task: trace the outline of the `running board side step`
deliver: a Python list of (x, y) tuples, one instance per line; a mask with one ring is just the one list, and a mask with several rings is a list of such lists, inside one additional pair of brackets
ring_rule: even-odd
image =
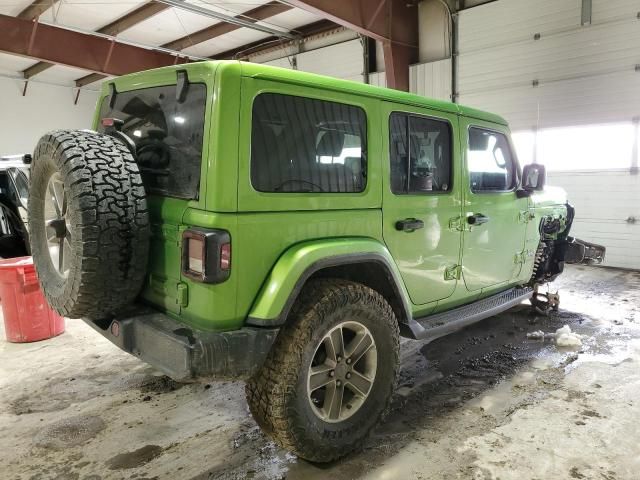
[(405, 337), (420, 340), (427, 340), (431, 341), (454, 332), (467, 326), (489, 317), (496, 315), (532, 297), (534, 292), (533, 288), (527, 287), (517, 287), (454, 309), (420, 318), (411, 320), (409, 324), (401, 324), (401, 334)]

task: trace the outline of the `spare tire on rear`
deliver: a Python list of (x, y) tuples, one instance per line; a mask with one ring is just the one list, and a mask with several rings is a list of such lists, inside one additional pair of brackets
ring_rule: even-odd
[(147, 266), (149, 243), (149, 220), (145, 192), (138, 167), (133, 156), (122, 142), (110, 136), (90, 131), (61, 130), (48, 133), (41, 138), (36, 148), (32, 165), (29, 204), (31, 250), (41, 287), (50, 305), (60, 314), (72, 318), (104, 318), (112, 315), (133, 302), (143, 286)]

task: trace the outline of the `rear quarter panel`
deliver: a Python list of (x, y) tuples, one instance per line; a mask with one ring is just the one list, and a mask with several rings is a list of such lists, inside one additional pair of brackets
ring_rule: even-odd
[[(232, 266), (230, 279), (220, 284), (214, 285), (199, 284), (183, 277), (189, 288), (189, 305), (182, 309), (181, 316), (186, 322), (210, 329), (234, 329), (243, 325), (259, 293), (279, 259), (293, 246), (314, 240), (327, 241), (348, 237), (367, 238), (382, 244), (381, 182), (381, 134), (378, 119), (379, 100), (307, 86), (241, 76), (241, 64), (224, 64), (219, 67), (213, 92), (214, 104), (211, 123), (211, 144), (207, 163), (210, 174), (207, 180), (205, 208), (187, 210), (183, 220), (185, 227), (223, 228), (230, 232), (232, 241)], [(362, 193), (266, 193), (256, 191), (251, 184), (250, 178), (252, 105), (255, 97), (263, 92), (275, 92), (357, 105), (366, 111), (368, 142), (368, 181)]]

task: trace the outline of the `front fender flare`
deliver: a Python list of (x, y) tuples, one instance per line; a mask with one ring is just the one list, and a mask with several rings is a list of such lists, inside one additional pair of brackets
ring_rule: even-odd
[(387, 248), (378, 241), (368, 238), (355, 237), (303, 242), (291, 247), (282, 254), (275, 264), (262, 287), (249, 313), (247, 320), (248, 325), (268, 327), (283, 325), (293, 304), (305, 283), (313, 274), (325, 268), (341, 265), (375, 262), (383, 267), (404, 310), (404, 316), (409, 322), (412, 317), (408, 295), (396, 264)]

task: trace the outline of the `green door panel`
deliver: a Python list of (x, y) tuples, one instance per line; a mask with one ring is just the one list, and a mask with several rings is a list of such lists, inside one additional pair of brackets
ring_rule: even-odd
[(300, 243), (288, 249), (278, 260), (265, 281), (249, 314), (252, 322), (259, 324), (260, 320), (271, 321), (278, 321), (282, 313), (286, 313), (288, 302), (292, 294), (296, 293), (300, 284), (318, 263), (328, 266), (343, 263), (356, 263), (368, 259), (377, 258), (391, 270), (392, 277), (396, 279), (396, 286), (400, 293), (406, 309), (410, 312), (408, 297), (401, 281), (399, 281), (400, 275), (391, 255), (385, 246), (374, 239), (353, 237), (349, 238), (325, 239)]
[[(462, 212), (460, 154), (459, 143), (456, 137), (458, 119), (456, 115), (398, 104), (384, 102), (381, 114), (384, 143), (383, 148), (383, 233), (385, 242), (397, 264), (412, 302), (417, 305), (422, 305), (452, 296), (456, 288), (458, 275), (449, 275), (460, 263), (460, 254), (461, 232), (454, 224)], [(390, 180), (390, 154), (389, 135), (390, 115), (395, 112), (404, 112), (446, 121), (451, 124), (453, 161), (452, 170), (452, 185), (450, 191), (441, 193), (415, 194), (395, 194), (391, 191)], [(405, 219), (416, 219), (424, 222), (424, 227), (410, 232), (396, 230), (396, 223)]]
[[(464, 173), (463, 190), (464, 199), (463, 210), (464, 229), (463, 238), (462, 274), (467, 290), (472, 291), (483, 289), (487, 292), (491, 291), (491, 287), (512, 283), (520, 276), (523, 266), (522, 256), (526, 257), (525, 245), (526, 225), (525, 215), (529, 209), (529, 198), (517, 198), (515, 190), (504, 192), (489, 192), (475, 193), (471, 191), (467, 152), (469, 128), (473, 126), (489, 129), (504, 134), (509, 139), (509, 132), (506, 127), (486, 122), (460, 117), (461, 149), (465, 153), (463, 169)], [(467, 218), (479, 214), (489, 217), (487, 223), (471, 226), (467, 222)]]
[(519, 212), (527, 208), (527, 199), (517, 199), (515, 193), (507, 193), (474, 195), (465, 206), (465, 217), (480, 213), (488, 217), (491, 221), (482, 225), (470, 227), (464, 232), (463, 263), (463, 277), (468, 290), (473, 291), (511, 280), (519, 275), (522, 267), (521, 255), (523, 254), (526, 225), (519, 220)]

